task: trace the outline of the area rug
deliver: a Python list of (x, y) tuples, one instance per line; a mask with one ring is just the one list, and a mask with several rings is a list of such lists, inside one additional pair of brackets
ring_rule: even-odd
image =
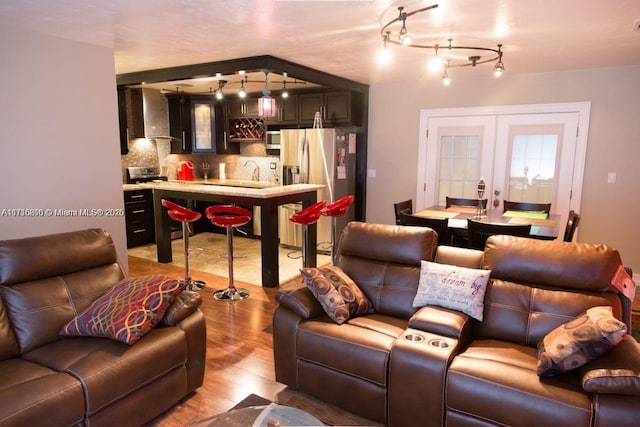
[[(265, 408), (273, 403), (275, 407), (282, 408), (286, 407), (276, 405), (270, 400), (255, 394), (251, 394), (231, 408), (225, 413), (212, 416), (188, 425), (187, 427), (224, 426), (272, 426), (270, 425), (279, 426), (285, 424), (274, 423), (268, 420), (263, 416), (254, 421), (255, 415), (251, 416), (245, 420), (241, 419), (225, 422), (224, 415), (241, 409), (257, 407), (256, 413), (261, 413), (261, 408)], [(322, 426), (327, 426), (331, 424), (316, 424)], [(299, 409), (293, 408), (296, 412), (301, 412)], [(300, 424), (309, 426), (310, 424)], [(272, 411), (270, 414), (276, 413)], [(285, 408), (289, 410), (292, 408)]]

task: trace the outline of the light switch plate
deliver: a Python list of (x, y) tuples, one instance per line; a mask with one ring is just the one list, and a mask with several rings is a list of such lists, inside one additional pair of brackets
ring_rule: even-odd
[(367, 169), (367, 177), (370, 178), (375, 178), (376, 176), (376, 169)]
[(609, 172), (607, 178), (607, 182), (611, 184), (615, 184), (617, 180), (617, 176), (616, 172)]

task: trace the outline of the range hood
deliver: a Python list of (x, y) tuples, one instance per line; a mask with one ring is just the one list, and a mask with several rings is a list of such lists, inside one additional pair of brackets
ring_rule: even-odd
[(129, 128), (132, 131), (135, 138), (158, 139), (176, 139), (170, 136), (169, 123), (168, 105), (166, 97), (158, 90), (145, 88), (132, 88), (128, 90), (130, 95), (128, 98), (130, 110), (130, 114), (128, 114)]

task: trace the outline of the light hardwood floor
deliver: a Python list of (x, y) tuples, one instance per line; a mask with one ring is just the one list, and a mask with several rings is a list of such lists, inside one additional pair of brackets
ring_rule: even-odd
[[(290, 389), (275, 380), (271, 333), (265, 330), (270, 327), (273, 311), (277, 304), (275, 300), (277, 288), (264, 288), (236, 281), (236, 286), (248, 288), (252, 295), (246, 300), (230, 303), (214, 301), (212, 297), (213, 290), (226, 287), (226, 278), (199, 271), (192, 271), (193, 279), (207, 281), (207, 288), (201, 291), (203, 303), (200, 308), (206, 317), (207, 327), (207, 354), (204, 384), (195, 392), (147, 425), (169, 427), (184, 426), (226, 411), (252, 393), (282, 404), (299, 408), (332, 425), (371, 426), (383, 425), (357, 416)], [(134, 276), (149, 274), (166, 274), (181, 277), (183, 270), (179, 266), (159, 263), (146, 259), (129, 256), (129, 275)]]

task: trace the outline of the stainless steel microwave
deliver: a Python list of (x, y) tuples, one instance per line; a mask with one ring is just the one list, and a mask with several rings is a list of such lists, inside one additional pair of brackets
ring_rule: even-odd
[(267, 150), (268, 149), (280, 149), (280, 140), (281, 136), (280, 131), (267, 131), (266, 134), (266, 139), (265, 141)]

